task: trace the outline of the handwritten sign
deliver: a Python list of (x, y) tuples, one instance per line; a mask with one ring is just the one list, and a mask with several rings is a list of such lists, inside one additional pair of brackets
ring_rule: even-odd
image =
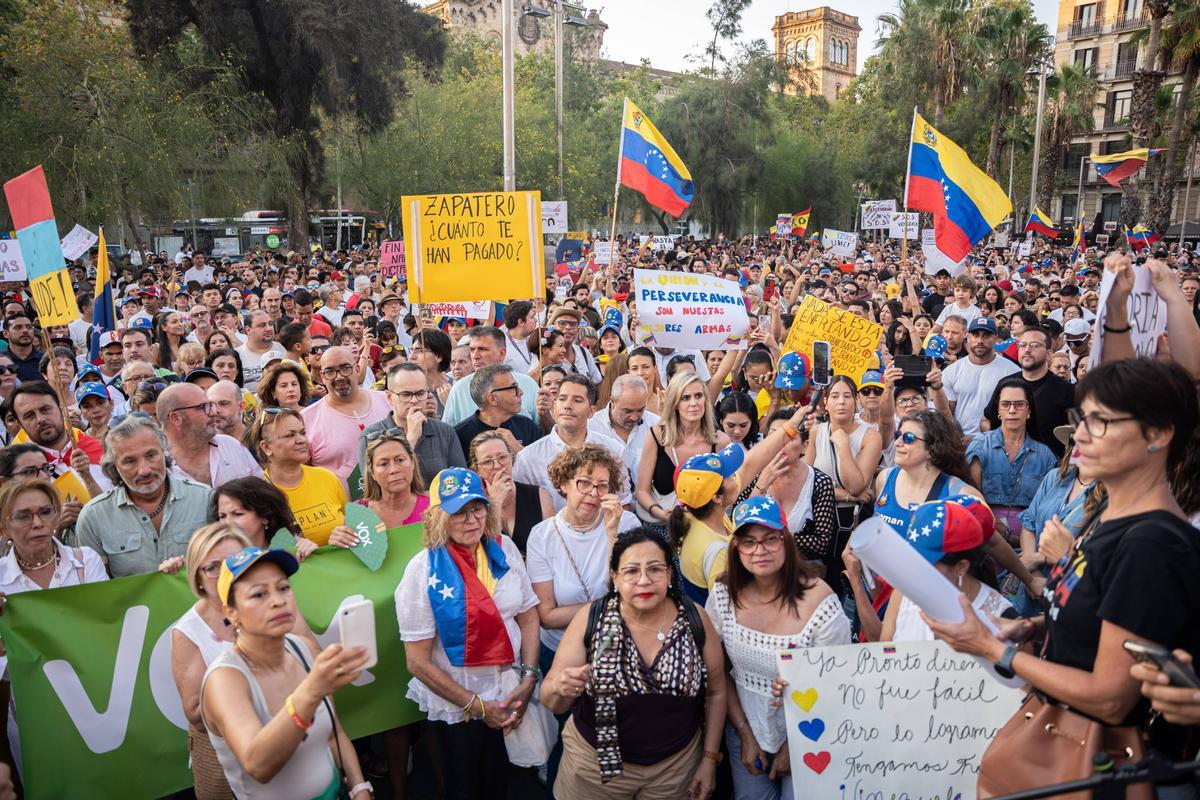
[[(813, 355), (813, 342), (818, 340), (829, 341), (831, 345), (831, 366), (835, 373), (851, 376), (856, 382), (873, 362), (883, 329), (881, 325), (857, 316), (823, 301), (812, 295), (806, 295), (796, 309), (794, 320), (784, 344), (783, 352), (799, 352), (811, 359)], [(640, 302), (637, 309), (642, 313)]]
[[(1159, 338), (1166, 331), (1167, 319), (1167, 306), (1154, 289), (1151, 271), (1147, 266), (1132, 264), (1134, 284), (1126, 303), (1128, 323), (1131, 327), (1130, 336), (1136, 355), (1154, 357), (1157, 352)], [(1093, 325), (1094, 340), (1089, 357), (1089, 367), (1094, 368), (1100, 365), (1103, 355), (1104, 331), (1107, 315), (1107, 301), (1115, 283), (1117, 273), (1105, 268), (1101, 282), (1099, 303), (1097, 307), (1097, 317)]]
[(77, 224), (60, 242), (65, 258), (72, 261), (82, 256), (98, 241), (98, 236), (82, 226)]
[(417, 303), (486, 300), (506, 302), (514, 298), (534, 298), (542, 288), (543, 262), (539, 191), (402, 196), (405, 239), (405, 256), (413, 299)]
[(777, 214), (776, 229), (776, 235), (780, 237), (785, 237), (791, 235), (792, 225), (792, 215), (789, 213)]
[(541, 201), (542, 233), (547, 234), (566, 234), (568, 230), (568, 202), (564, 200), (558, 201)]
[(743, 349), (747, 346), (743, 337), (749, 324), (747, 310), (737, 282), (713, 276), (656, 270), (634, 269), (634, 287), (639, 320), (636, 337), (639, 344), (694, 349)]
[(393, 278), (404, 278), (406, 274), (405, 248), (403, 240), (396, 241), (385, 241), (381, 243), (379, 266), (381, 278), (386, 280)]
[(14, 239), (0, 240), (0, 281), (26, 281), (28, 277), (27, 270), (22, 255), (19, 241)]
[(67, 324), (80, 316), (64, 260), (62, 245), (59, 239), (44, 171), (38, 166), (4, 183), (4, 190), (30, 282), (30, 292), (43, 327)]
[(889, 224), (889, 237), (896, 239), (905, 238), (911, 240), (917, 239), (919, 234), (919, 212), (894, 212), (890, 215)]
[(431, 303), (422, 305), (422, 311), (427, 310), (435, 317), (456, 317), (466, 319), (472, 319), (485, 320), (490, 318), (491, 301), (471, 301), (456, 303)]
[(936, 230), (927, 228), (920, 232), (920, 239), (922, 247), (929, 246), (936, 246)]
[(849, 258), (856, 256), (858, 237), (857, 233), (825, 229), (822, 233), (822, 247), (836, 255)]
[(679, 236), (677, 235), (655, 235), (651, 237), (650, 245), (655, 252), (662, 252), (674, 250)]
[(862, 224), (858, 226), (867, 231), (890, 227), (892, 223), (892, 215), (896, 210), (896, 200), (872, 200), (871, 202), (862, 204)]
[(613, 256), (613, 243), (608, 241), (598, 241), (593, 244), (594, 263), (606, 265), (611, 263)]
[(1024, 693), (1001, 685), (972, 657), (956, 653), (941, 642), (900, 642), (797, 649), (778, 653), (780, 674), (789, 684), (784, 702), (794, 796), (862, 800), (869, 798), (937, 798), (974, 800), (981, 756), (998, 731), (1019, 708)]

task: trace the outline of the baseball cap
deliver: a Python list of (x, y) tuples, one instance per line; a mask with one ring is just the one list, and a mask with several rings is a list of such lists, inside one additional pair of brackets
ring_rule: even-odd
[(1080, 295), (1080, 291), (1078, 286), (1073, 284), (1066, 284), (1061, 287), (1060, 292), (1060, 296), (1076, 297)]
[(1091, 325), (1082, 319), (1074, 318), (1065, 322), (1063, 329), (1064, 337), (1069, 340), (1078, 340), (1083, 339), (1091, 334)]
[(619, 334), (624, 320), (623, 315), (619, 309), (610, 307), (605, 312), (603, 323), (598, 332), (598, 335), (602, 335), (607, 331), (612, 331)]
[(139, 330), (152, 331), (153, 329), (153, 324), (151, 320), (145, 317), (141, 318), (135, 319), (128, 324), (126, 330), (141, 329)]
[(470, 502), (478, 500), (490, 507), (490, 501), (485, 492), (480, 476), (468, 468), (452, 467), (441, 470), (435, 477), (430, 488), (430, 507), (439, 507), (449, 514), (457, 514)]
[(299, 564), (295, 556), (285, 550), (279, 549), (266, 550), (255, 547), (247, 547), (229, 556), (222, 561), (217, 583), (217, 593), (222, 603), (226, 605), (234, 583), (252, 567), (261, 561), (269, 561), (277, 564), (288, 577), (298, 571)]
[(762, 525), (773, 530), (781, 531), (787, 528), (786, 518), (781, 508), (775, 499), (765, 496), (749, 498), (738, 504), (733, 510), (731, 517), (733, 528), (732, 535), (737, 535), (745, 526), (756, 524)]
[(332, 272), (331, 277), (334, 280), (340, 280), (344, 278), (344, 274), (336, 270)]
[(141, 304), (142, 301), (139, 295), (136, 294), (126, 297), (121, 303), (122, 306), (132, 303), (136, 303)]
[(807, 355), (795, 351), (784, 354), (779, 360), (774, 384), (776, 388), (791, 390), (799, 390), (804, 388), (812, 371)]
[(679, 501), (691, 508), (700, 508), (712, 500), (719, 491), (725, 479), (733, 475), (741, 466), (744, 460), (744, 452), (739, 444), (731, 444), (719, 452), (698, 454), (689, 458), (677, 467), (674, 478), (676, 496)]
[(986, 540), (980, 522), (971, 511), (957, 503), (941, 500), (921, 504), (913, 513), (908, 531), (908, 539), (916, 550), (931, 564), (935, 563), (947, 554), (968, 551), (982, 546)]
[(968, 333), (978, 332), (981, 331), (996, 335), (998, 332), (995, 322), (989, 317), (976, 317), (970, 324), (968, 328)]
[(885, 388), (883, 381), (882, 374), (877, 370), (867, 370), (861, 377), (858, 387), (860, 390), (869, 386), (876, 387), (881, 389)]
[(988, 505), (982, 500), (972, 495), (963, 493), (946, 497), (947, 501), (960, 505), (973, 515), (979, 523), (984, 533), (994, 530), (995, 520), (993, 513)]
[(110, 399), (105, 385), (101, 382), (86, 382), (78, 386), (75, 393), (77, 404), (81, 404), (86, 397), (97, 397), (105, 400)]
[(222, 303), (216, 307), (215, 312), (218, 313), (225, 313), (236, 316), (238, 313), (237, 309), (230, 303)]
[(115, 331), (107, 331), (102, 333), (101, 333), (98, 339), (98, 349), (103, 349), (108, 346), (121, 344), (119, 332)]
[(923, 344), (924, 353), (929, 356), (936, 358), (942, 358), (945, 354), (949, 344), (943, 335), (931, 333), (925, 340)]
[(198, 379), (204, 377), (209, 377), (216, 381), (220, 379), (212, 369), (205, 367), (199, 367), (188, 372), (184, 377), (183, 381), (186, 383), (193, 383)]
[[(81, 368), (77, 376), (77, 383), (81, 385), (85, 383), (94, 382), (99, 382), (103, 383), (101, 370), (94, 365), (89, 363)], [(89, 379), (89, 376), (94, 376)]]

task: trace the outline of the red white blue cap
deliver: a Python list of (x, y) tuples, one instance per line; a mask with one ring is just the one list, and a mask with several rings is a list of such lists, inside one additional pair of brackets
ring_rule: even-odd
[(941, 560), (946, 554), (969, 551), (982, 546), (986, 540), (979, 522), (972, 512), (957, 503), (941, 500), (921, 504), (913, 513), (907, 532), (907, 539), (920, 554), (931, 564)]
[(293, 575), (299, 568), (299, 564), (295, 556), (286, 550), (278, 549), (267, 550), (256, 547), (247, 547), (229, 556), (222, 561), (218, 577), (217, 590), (222, 603), (228, 605), (228, 599), (234, 583), (254, 565), (263, 560), (270, 561), (278, 565), (286, 575)]
[(121, 343), (120, 334), (116, 331), (107, 331), (100, 334), (98, 338), (98, 349), (103, 349), (111, 345), (120, 345)]

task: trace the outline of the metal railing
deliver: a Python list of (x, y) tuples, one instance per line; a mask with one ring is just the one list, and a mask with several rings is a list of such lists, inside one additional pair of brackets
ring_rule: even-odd
[(1148, 26), (1150, 21), (1148, 13), (1144, 10), (1139, 14), (1119, 17), (1113, 24), (1112, 29), (1115, 32), (1129, 30)]
[(1117, 61), (1112, 68), (1112, 76), (1115, 78), (1122, 78), (1132, 76), (1137, 69), (1137, 57)]
[(1099, 21), (1075, 20), (1071, 24), (1068, 30), (1068, 38), (1073, 39), (1097, 35), (1102, 32), (1103, 26)]

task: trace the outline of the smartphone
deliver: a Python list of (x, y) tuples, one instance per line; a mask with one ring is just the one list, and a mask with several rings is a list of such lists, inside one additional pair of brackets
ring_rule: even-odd
[(812, 377), (812, 382), (815, 386), (822, 387), (829, 386), (831, 379), (831, 347), (828, 341), (816, 340), (813, 344)]
[(1171, 686), (1196, 689), (1200, 687), (1200, 680), (1191, 666), (1180, 661), (1167, 649), (1158, 645), (1130, 639), (1126, 639), (1123, 646), (1138, 662), (1154, 665), (1169, 678)]
[(899, 355), (894, 358), (893, 364), (902, 370), (904, 379), (919, 379), (920, 383), (924, 384), (926, 376), (933, 367), (933, 357), (925, 355)]
[(341, 645), (345, 649), (360, 647), (366, 648), (368, 658), (363, 668), (370, 668), (377, 664), (377, 650), (375, 630), (375, 614), (373, 605), (368, 599), (342, 607), (339, 611), (339, 625)]

